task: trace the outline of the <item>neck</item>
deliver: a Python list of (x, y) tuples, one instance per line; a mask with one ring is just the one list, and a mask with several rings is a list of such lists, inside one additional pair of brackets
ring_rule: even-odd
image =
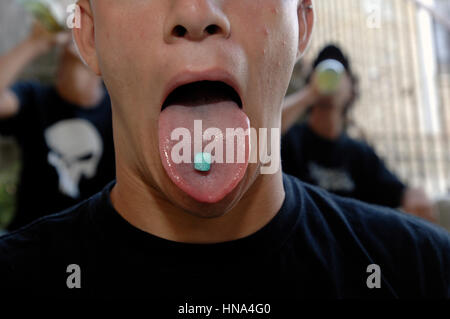
[(137, 228), (162, 238), (178, 242), (193, 243), (216, 243), (234, 240), (251, 235), (263, 227), (277, 214), (281, 207), (285, 196), (281, 171), (273, 175), (260, 175), (242, 198), (232, 210), (218, 218), (201, 218), (187, 212), (176, 206), (157, 190), (149, 186), (136, 175), (121, 167), (119, 162), (117, 172), (117, 182), (111, 193), (111, 199), (114, 207), (124, 219)]
[(101, 78), (97, 76), (93, 73), (79, 61), (65, 61), (61, 63), (58, 71), (56, 83), (56, 88), (60, 96), (65, 100), (75, 105), (77, 105), (83, 108), (88, 108), (95, 107), (100, 102), (104, 95)]
[(339, 137), (343, 130), (343, 121), (341, 112), (334, 107), (323, 106), (314, 106), (310, 115), (308, 122), (311, 129), (318, 135), (322, 137), (327, 139), (334, 140)]

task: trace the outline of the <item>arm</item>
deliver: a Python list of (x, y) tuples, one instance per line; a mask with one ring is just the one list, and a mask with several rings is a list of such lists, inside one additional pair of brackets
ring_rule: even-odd
[(32, 32), (29, 37), (13, 49), (4, 55), (0, 57), (0, 119), (4, 119), (12, 117), (19, 111), (19, 102), (17, 97), (9, 88), (16, 79), (25, 66), (29, 64), (34, 58), (47, 52), (55, 45), (65, 43), (68, 39), (68, 35), (64, 34), (50, 34), (41, 26), (37, 24), (34, 27)]
[(367, 184), (372, 186), (368, 190), (369, 196), (377, 200), (372, 203), (400, 209), (405, 212), (426, 219), (435, 223), (436, 220), (433, 214), (432, 204), (423, 189), (410, 187), (402, 183), (395, 174), (388, 169), (372, 148), (367, 147), (365, 171), (369, 174), (366, 179), (371, 182)]
[(406, 212), (428, 220), (432, 222), (436, 222), (436, 219), (433, 213), (433, 208), (432, 204), (430, 200), (422, 188), (407, 188), (403, 194), (402, 203), (402, 209)]
[(308, 84), (302, 89), (297, 92), (286, 97), (283, 102), (282, 111), (281, 136), (283, 136), (295, 123), (299, 118), (307, 109), (309, 107), (317, 103), (320, 99), (324, 97), (320, 92), (319, 87), (317, 83), (317, 79), (315, 74), (313, 74)]
[(285, 98), (282, 108), (282, 117), (281, 134), (284, 135), (292, 126), (305, 111), (310, 106), (315, 103), (318, 95), (313, 87), (308, 86), (303, 89)]

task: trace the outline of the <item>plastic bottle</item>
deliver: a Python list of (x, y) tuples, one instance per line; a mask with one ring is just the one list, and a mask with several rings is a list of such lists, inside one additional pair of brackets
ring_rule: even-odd
[(61, 1), (53, 0), (18, 0), (24, 7), (28, 11), (50, 32), (58, 32), (64, 30), (65, 10), (64, 5)]
[(324, 95), (331, 95), (335, 93), (339, 88), (340, 82), (345, 71), (345, 67), (339, 61), (332, 59), (328, 59), (323, 61), (317, 66), (315, 71), (316, 75), (316, 82), (319, 92)]

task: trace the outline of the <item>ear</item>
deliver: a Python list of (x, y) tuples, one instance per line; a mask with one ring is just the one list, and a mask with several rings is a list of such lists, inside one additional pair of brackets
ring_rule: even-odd
[(297, 56), (297, 61), (303, 56), (307, 49), (309, 45), (315, 21), (315, 15), (313, 7), (313, 0), (299, 0), (298, 11), (299, 35), (299, 44)]
[(99, 66), (97, 53), (95, 43), (95, 32), (94, 21), (93, 17), (92, 8), (89, 0), (79, 0), (77, 5), (79, 6), (79, 11), (80, 27), (75, 27), (73, 30), (73, 35), (76, 46), (82, 60), (92, 69), (94, 73), (100, 76), (101, 72)]

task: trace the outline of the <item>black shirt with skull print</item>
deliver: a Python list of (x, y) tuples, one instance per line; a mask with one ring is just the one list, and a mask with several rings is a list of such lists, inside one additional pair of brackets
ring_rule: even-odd
[(101, 190), (107, 183), (114, 179), (115, 172), (111, 106), (109, 97), (105, 89), (105, 95), (99, 104), (88, 108), (78, 106), (64, 100), (58, 93), (54, 86), (40, 84), (32, 82), (19, 82), (12, 87), (12, 91), (17, 95), (20, 104), (19, 111), (14, 117), (4, 120), (0, 120), (0, 134), (15, 137), (21, 149), (21, 171), (16, 200), (16, 212), (8, 228), (12, 230), (20, 227), (44, 215), (54, 213), (69, 207)]

